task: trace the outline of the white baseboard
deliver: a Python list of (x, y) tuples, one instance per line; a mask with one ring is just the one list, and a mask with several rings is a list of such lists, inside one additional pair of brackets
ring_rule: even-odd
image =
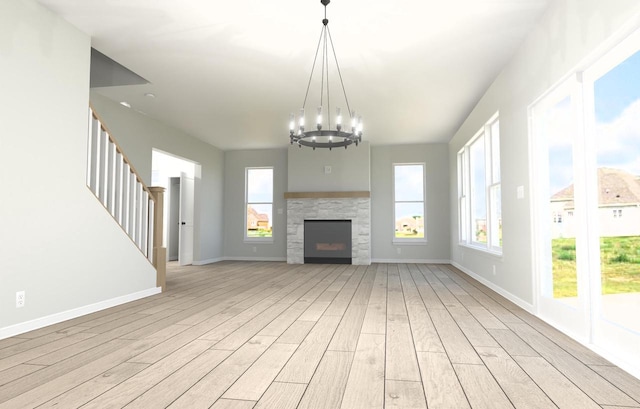
[(207, 260), (194, 261), (192, 264), (196, 266), (200, 266), (210, 264), (216, 263), (222, 261), (226, 260), (225, 259), (224, 257), (217, 257), (219, 258), (205, 259)]
[(194, 261), (192, 264), (195, 266), (200, 266), (204, 265), (211, 264), (223, 261), (260, 261), (277, 262), (286, 261), (286, 257), (244, 257), (241, 256), (237, 257), (221, 257), (203, 260), (198, 261)]
[(452, 260), (450, 264), (457, 268), (463, 272), (477, 281), (501, 295), (528, 312), (535, 315), (535, 310), (533, 305), (523, 300), (500, 287), (490, 281), (468, 269), (457, 263)]
[(601, 356), (640, 380), (640, 367), (636, 366), (628, 360), (604, 348), (594, 345), (581, 337), (566, 330), (554, 323), (535, 313), (534, 306), (515, 296), (482, 277), (455, 262), (451, 262), (452, 265), (479, 282), (495, 291), (528, 312), (544, 321), (553, 327)]
[(0, 328), (0, 339), (6, 338), (21, 334), (55, 324), (102, 310), (126, 303), (161, 293), (161, 287), (156, 287), (150, 289), (126, 295), (103, 301), (66, 311), (54, 314), (2, 328)]
[(372, 259), (372, 263), (401, 263), (422, 264), (451, 264), (450, 260), (438, 259)]
[(286, 257), (244, 257), (240, 256), (242, 257), (223, 257), (223, 260), (228, 261), (265, 261), (282, 262), (282, 261), (286, 262)]
[(576, 340), (584, 346), (590, 349), (596, 353), (628, 373), (636, 378), (640, 380), (640, 366), (635, 366), (633, 362), (630, 362), (628, 358), (623, 357), (608, 350), (590, 343), (586, 343), (579, 340)]

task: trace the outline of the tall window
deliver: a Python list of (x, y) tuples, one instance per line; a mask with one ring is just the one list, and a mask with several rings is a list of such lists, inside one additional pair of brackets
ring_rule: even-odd
[(425, 236), (424, 173), (424, 164), (394, 164), (394, 241), (425, 241)]
[(496, 252), (501, 252), (502, 243), (501, 187), (499, 119), (497, 113), (461, 150), (458, 154), (458, 185), (459, 237), (460, 243)]
[(256, 240), (272, 239), (272, 228), (273, 188), (273, 168), (246, 168), (246, 208), (245, 231), (245, 239)]

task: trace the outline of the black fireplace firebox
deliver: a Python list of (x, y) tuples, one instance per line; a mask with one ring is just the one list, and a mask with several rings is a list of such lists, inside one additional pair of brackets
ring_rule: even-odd
[(352, 233), (351, 220), (304, 220), (304, 263), (337, 264), (352, 264)]

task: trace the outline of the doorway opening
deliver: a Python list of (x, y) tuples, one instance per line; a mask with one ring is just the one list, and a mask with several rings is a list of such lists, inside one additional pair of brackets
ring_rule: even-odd
[(166, 188), (163, 220), (164, 220), (163, 242), (167, 248), (167, 261), (178, 261), (180, 265), (188, 265), (193, 263), (194, 245), (194, 213), (195, 191), (195, 178), (201, 166), (197, 163), (157, 149), (152, 150), (152, 185)]

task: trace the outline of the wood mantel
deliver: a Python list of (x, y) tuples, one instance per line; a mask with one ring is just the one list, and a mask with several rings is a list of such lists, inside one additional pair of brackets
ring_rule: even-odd
[(331, 198), (370, 198), (370, 191), (336, 191), (332, 192), (284, 192), (284, 199), (308, 199)]

